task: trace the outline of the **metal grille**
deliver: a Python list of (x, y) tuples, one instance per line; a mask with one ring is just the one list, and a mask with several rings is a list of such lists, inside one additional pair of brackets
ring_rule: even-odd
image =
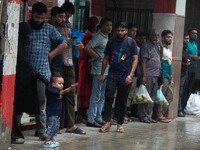
[(153, 14), (153, 10), (143, 9), (120, 8), (114, 9), (116, 8), (111, 7), (107, 7), (106, 10), (106, 16), (110, 18), (114, 24), (118, 21), (127, 21), (129, 23), (134, 23), (138, 26), (138, 30), (139, 32), (143, 32), (147, 34), (149, 34), (148, 33), (152, 26), (153, 17), (152, 12)]
[(76, 9), (75, 15), (74, 18), (74, 28), (75, 28), (81, 31), (81, 30), (83, 31), (85, 30), (84, 26), (84, 22), (89, 18), (90, 2), (89, 1), (81, 0), (80, 1), (75, 3)]

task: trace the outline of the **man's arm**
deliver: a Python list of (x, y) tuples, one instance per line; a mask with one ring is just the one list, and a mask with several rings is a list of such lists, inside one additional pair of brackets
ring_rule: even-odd
[(133, 79), (134, 75), (138, 62), (138, 55), (133, 55), (132, 59), (133, 59), (131, 72), (130, 72), (129, 76), (130, 75)]
[(146, 66), (147, 58), (145, 58), (143, 57), (141, 61), (141, 65), (142, 79), (142, 83), (145, 84), (146, 82)]
[(188, 55), (194, 60), (200, 60), (200, 56), (192, 55)]
[(49, 57), (49, 61), (50, 61), (56, 56), (62, 52), (62, 51), (66, 49), (67, 45), (67, 44), (68, 43), (64, 42), (60, 44), (56, 47), (56, 48), (51, 51), (48, 56)]
[(89, 55), (96, 60), (97, 60), (99, 56), (94, 50), (91, 45), (91, 44), (88, 43), (85, 48), (85, 49), (88, 54)]
[(102, 65), (101, 74), (99, 78), (99, 83), (102, 83), (104, 79), (104, 73), (107, 66), (107, 64), (109, 59), (109, 55), (105, 55), (103, 59)]
[(125, 81), (127, 85), (133, 82), (134, 73), (136, 69), (138, 62), (138, 55), (133, 55), (132, 57), (133, 61), (132, 62), (132, 66), (130, 74), (126, 77)]

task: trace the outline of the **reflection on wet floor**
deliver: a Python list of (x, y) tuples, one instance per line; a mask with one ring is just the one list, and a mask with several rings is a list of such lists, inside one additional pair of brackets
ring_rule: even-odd
[[(137, 121), (131, 122), (125, 125), (124, 124), (125, 133), (116, 133), (116, 126), (112, 126), (110, 132), (106, 133), (99, 133), (97, 128), (86, 127), (82, 124), (77, 125), (87, 132), (87, 135), (76, 135), (72, 134), (64, 133), (65, 130), (62, 130), (62, 134), (58, 134), (56, 138), (62, 145), (54, 150), (126, 150), (124, 149), (131, 150), (200, 150), (200, 117), (196, 116), (188, 116), (184, 118), (178, 118), (174, 120), (169, 124), (163, 123), (151, 124), (147, 124), (141, 123)], [(43, 142), (38, 140), (38, 138), (33, 136), (35, 130), (31, 130), (27, 131), (24, 131), (24, 133), (26, 140), (25, 144), (21, 145), (11, 145), (18, 150), (42, 150), (46, 149), (42, 147)]]

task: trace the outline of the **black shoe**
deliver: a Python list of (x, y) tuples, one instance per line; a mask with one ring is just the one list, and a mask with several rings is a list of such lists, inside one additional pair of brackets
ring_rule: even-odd
[(99, 121), (95, 120), (95, 122), (102, 126), (107, 122), (104, 121)]
[(101, 128), (103, 126), (99, 124), (98, 123), (94, 121), (92, 122), (88, 122), (87, 121), (86, 126), (90, 127)]
[(178, 117), (185, 117), (185, 114), (181, 113), (183, 112), (178, 112)]

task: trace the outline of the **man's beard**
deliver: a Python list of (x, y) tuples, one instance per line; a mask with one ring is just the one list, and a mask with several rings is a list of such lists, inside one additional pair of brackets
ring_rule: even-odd
[(59, 27), (65, 27), (66, 25), (66, 23), (64, 22), (61, 23), (56, 25)]
[(165, 42), (166, 45), (171, 45), (171, 42)]
[(28, 22), (32, 28), (32, 29), (39, 30), (43, 27), (44, 22), (40, 24), (38, 24), (32, 19), (31, 18)]

